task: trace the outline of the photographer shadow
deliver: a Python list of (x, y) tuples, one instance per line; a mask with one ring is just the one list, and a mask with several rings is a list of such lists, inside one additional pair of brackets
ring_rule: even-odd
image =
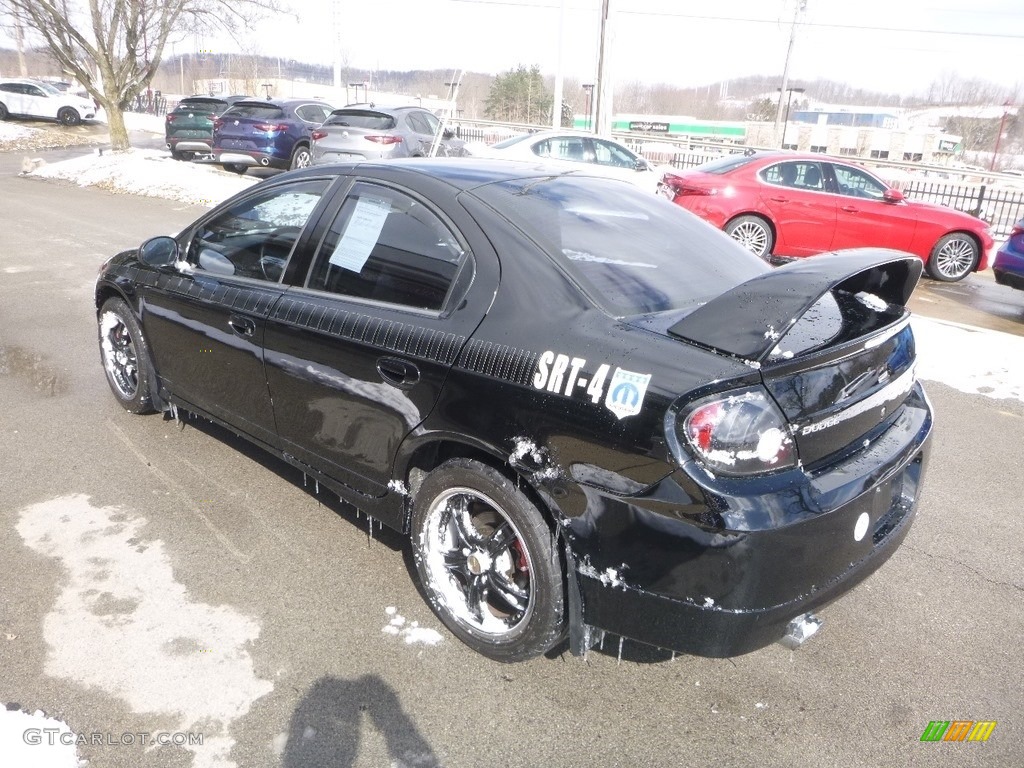
[(397, 695), (391, 687), (376, 675), (365, 675), (353, 680), (325, 677), (318, 680), (301, 701), (292, 716), (282, 760), (283, 768), (346, 768), (357, 764), (364, 715), (368, 716), (373, 725), (386, 742), (391, 765), (397, 768), (439, 768), (441, 764), (430, 746), (404, 711)]

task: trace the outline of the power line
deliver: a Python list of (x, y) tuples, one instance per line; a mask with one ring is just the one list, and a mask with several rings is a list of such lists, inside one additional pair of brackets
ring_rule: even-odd
[[(1024, 34), (1012, 34), (1008, 33), (918, 28), (800, 21), (798, 27), (878, 32), (889, 32), (1017, 40), (1024, 39)], [(620, 9), (616, 12), (625, 15), (732, 22), (781, 26), (778, 18), (769, 19), (750, 17), (721, 16), (694, 14), (679, 12)], [(526, 9), (554, 9), (559, 6), (548, 3), (526, 3), (509, 0), (448, 0), (452, 2), (483, 6), (497, 6), (516, 7)]]

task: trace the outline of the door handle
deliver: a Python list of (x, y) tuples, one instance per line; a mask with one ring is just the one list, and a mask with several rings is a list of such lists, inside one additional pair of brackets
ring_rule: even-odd
[(376, 366), (379, 374), (386, 382), (394, 386), (405, 389), (411, 387), (419, 381), (420, 375), (418, 367), (411, 362), (397, 358), (386, 357), (378, 359)]
[(845, 212), (854, 213), (859, 212), (858, 208), (854, 206), (843, 206), (839, 209)]
[(789, 199), (785, 197), (770, 197), (769, 199), (774, 202), (784, 203), (789, 202)]
[(245, 337), (253, 337), (256, 326), (254, 321), (249, 318), (235, 314), (229, 316), (228, 324), (237, 335)]

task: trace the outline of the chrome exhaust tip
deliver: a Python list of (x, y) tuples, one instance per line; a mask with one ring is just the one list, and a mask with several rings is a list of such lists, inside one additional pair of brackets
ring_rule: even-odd
[(807, 613), (793, 619), (788, 625), (785, 635), (779, 640), (780, 644), (792, 650), (797, 649), (820, 629), (824, 621), (811, 613)]
[(269, 158), (263, 157), (260, 161), (261, 165), (265, 167), (268, 166), (270, 161)]

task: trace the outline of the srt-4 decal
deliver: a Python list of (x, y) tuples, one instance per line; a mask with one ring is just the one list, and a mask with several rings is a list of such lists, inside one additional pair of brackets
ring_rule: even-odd
[(642, 407), (651, 375), (632, 372), (616, 367), (609, 380), (610, 364), (602, 363), (592, 375), (581, 375), (586, 365), (585, 358), (573, 357), (548, 350), (539, 356), (532, 382), (536, 389), (572, 397), (581, 390), (597, 405), (604, 396), (604, 405), (619, 419), (638, 414)]

